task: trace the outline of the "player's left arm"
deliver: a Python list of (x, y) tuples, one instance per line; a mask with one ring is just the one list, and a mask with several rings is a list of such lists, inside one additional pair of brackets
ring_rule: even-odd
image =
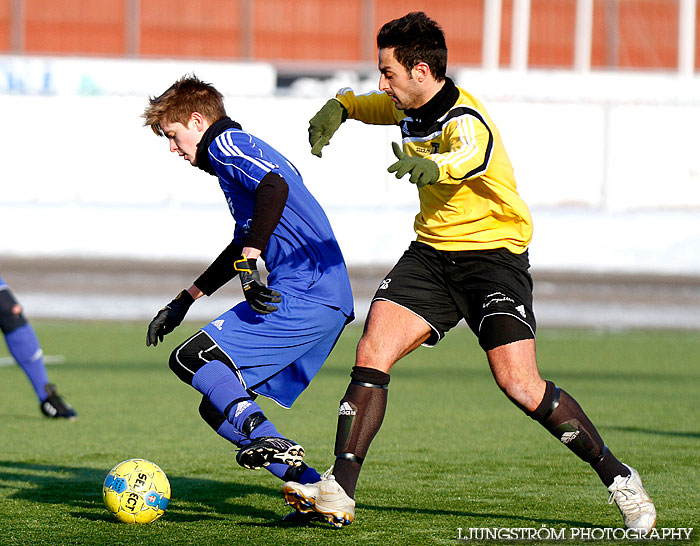
[(255, 193), (254, 209), (247, 236), (239, 258), (234, 263), (234, 268), (239, 275), (245, 298), (253, 310), (262, 314), (268, 314), (275, 311), (279, 308), (272, 304), (281, 302), (281, 294), (263, 284), (257, 267), (257, 260), (270, 239), (282, 216), (287, 201), (289, 190), (288, 183), (279, 175), (273, 172), (268, 172), (259, 183)]
[(268, 172), (260, 181), (255, 192), (255, 199), (252, 217), (247, 235), (244, 242), (243, 255), (257, 258), (266, 246), (281, 218), (286, 204), (289, 192), (289, 185), (283, 177), (274, 172)]
[(429, 154), (423, 157), (432, 161), (437, 165), (439, 173), (436, 183), (457, 183), (480, 176), (486, 172), (490, 162), (494, 144), (494, 137), (485, 119), (475, 110), (464, 108), (443, 127), (441, 147), (448, 148), (443, 152)]
[(270, 239), (282, 216), (288, 198), (289, 186), (285, 179), (277, 173), (268, 171), (256, 186), (252, 217), (245, 237), (242, 243), (233, 241), (215, 261), (194, 283), (190, 290), (200, 289), (204, 294), (209, 295), (229, 281), (235, 276), (239, 275), (245, 298), (253, 310), (263, 315), (276, 311), (278, 307), (272, 304), (281, 302), (280, 293), (267, 287), (262, 281), (257, 266), (257, 260), (267, 246)]
[(154, 317), (149, 326), (147, 334), (147, 346), (154, 346), (181, 323), (194, 301), (204, 295), (210, 295), (239, 274), (246, 300), (255, 311), (262, 314), (268, 314), (279, 308), (272, 304), (281, 302), (280, 293), (267, 287), (262, 283), (257, 266), (257, 259), (267, 244), (282, 215), (288, 195), (288, 184), (282, 177), (269, 171), (262, 179), (256, 188), (254, 210), (248, 234), (243, 244), (233, 240), (187, 290), (182, 291)]
[(493, 148), (493, 136), (484, 118), (474, 110), (466, 108), (459, 108), (444, 126), (440, 138), (440, 151), (433, 153), (425, 153), (427, 146), (419, 141), (404, 140), (403, 151), (396, 142), (392, 144), (394, 153), (399, 160), (388, 168), (398, 179), (410, 173), (410, 182), (416, 184), (419, 188), (438, 183), (460, 183), (464, 180), (474, 178), (483, 174), (488, 168)]

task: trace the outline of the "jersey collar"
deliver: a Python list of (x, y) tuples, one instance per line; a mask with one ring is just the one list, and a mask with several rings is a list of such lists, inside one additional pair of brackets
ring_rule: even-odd
[(228, 117), (224, 117), (211, 125), (205, 132), (197, 146), (196, 159), (196, 166), (210, 174), (216, 176), (216, 173), (213, 168), (209, 159), (208, 150), (212, 142), (222, 133), (226, 130), (231, 128), (238, 129), (242, 129), (241, 125)]
[(419, 122), (434, 122), (446, 113), (455, 104), (459, 97), (459, 91), (451, 78), (446, 77), (444, 85), (427, 103), (420, 107), (415, 109), (407, 109), (404, 111), (405, 115)]

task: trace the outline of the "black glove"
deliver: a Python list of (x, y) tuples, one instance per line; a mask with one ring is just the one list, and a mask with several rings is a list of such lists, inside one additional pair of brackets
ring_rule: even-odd
[(234, 268), (239, 274), (244, 295), (251, 308), (258, 313), (263, 314), (268, 314), (278, 310), (278, 307), (270, 304), (282, 302), (280, 293), (265, 286), (261, 281), (260, 275), (257, 269), (257, 259), (242, 256), (238, 260), (234, 262)]
[(348, 113), (344, 106), (337, 99), (330, 99), (326, 103), (309, 121), (309, 141), (312, 148), (311, 153), (321, 158), (322, 154), (321, 150), (324, 146), (328, 145), (331, 138), (343, 122), (347, 119)]
[(147, 336), (147, 346), (151, 345), (156, 346), (159, 341), (163, 341), (164, 336), (170, 333), (181, 323), (190, 307), (195, 300), (187, 290), (183, 290), (178, 296), (158, 312), (149, 325)]

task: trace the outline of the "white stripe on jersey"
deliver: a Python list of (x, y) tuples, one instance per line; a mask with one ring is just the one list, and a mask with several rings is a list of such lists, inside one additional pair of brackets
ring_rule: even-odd
[(480, 151), (476, 139), (476, 133), (472, 116), (460, 116), (458, 119), (460, 139), (463, 143), (463, 147), (460, 154), (457, 155), (457, 159), (453, 165), (456, 167), (460, 167), (465, 161), (468, 161)]
[(352, 92), (356, 96), (367, 96), (377, 94), (384, 94), (384, 91), (376, 90), (371, 90), (367, 92), (363, 93), (355, 93), (352, 88), (348, 87), (344, 87), (339, 90), (335, 95), (345, 95), (349, 92)]
[[(440, 154), (434, 159), (435, 163), (442, 166), (450, 164), (455, 167), (459, 167), (465, 162), (470, 160), (479, 153), (479, 148), (476, 136), (476, 129), (474, 123), (474, 117), (469, 114), (465, 114), (451, 119), (446, 123), (457, 123), (459, 138), (462, 144), (459, 148), (445, 154)], [(430, 134), (418, 137), (403, 137), (403, 143), (418, 142), (428, 142), (440, 136), (443, 130), (444, 124), (439, 129)]]
[[(449, 164), (456, 168), (460, 167), (463, 163), (469, 161), (480, 152), (479, 146), (476, 137), (476, 128), (474, 124), (474, 116), (467, 114), (450, 119), (448, 123), (456, 122), (460, 141), (463, 143), (461, 147), (447, 154), (440, 154), (435, 160), (436, 164), (441, 167), (445, 166)], [(490, 157), (485, 158), (484, 168), (477, 173), (472, 173), (472, 176), (484, 173), (490, 162)]]
[(220, 164), (225, 165), (234, 169), (239, 172), (246, 177), (258, 183), (261, 181), (254, 177), (243, 169), (233, 163), (226, 163), (222, 161), (216, 157), (209, 151), (209, 156), (210, 162), (215, 161)]
[(239, 147), (234, 144), (231, 133), (230, 131), (226, 131), (214, 140), (224, 155), (231, 157), (231, 156), (240, 157), (247, 160), (266, 172), (269, 172), (277, 166), (260, 158), (256, 158), (249, 155), (244, 154)]
[(431, 134), (425, 136), (417, 137), (404, 137), (402, 142), (424, 142), (429, 141), (436, 137), (440, 135), (442, 131), (438, 130)]

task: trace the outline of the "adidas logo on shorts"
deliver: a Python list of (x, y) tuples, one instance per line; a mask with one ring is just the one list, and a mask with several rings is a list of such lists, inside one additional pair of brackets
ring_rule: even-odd
[(219, 319), (212, 322), (213, 327), (214, 326), (220, 331), (221, 331), (225, 320), (221, 319)]
[(353, 416), (356, 414), (356, 410), (347, 402), (343, 402), (339, 409), (338, 415), (341, 416)]

